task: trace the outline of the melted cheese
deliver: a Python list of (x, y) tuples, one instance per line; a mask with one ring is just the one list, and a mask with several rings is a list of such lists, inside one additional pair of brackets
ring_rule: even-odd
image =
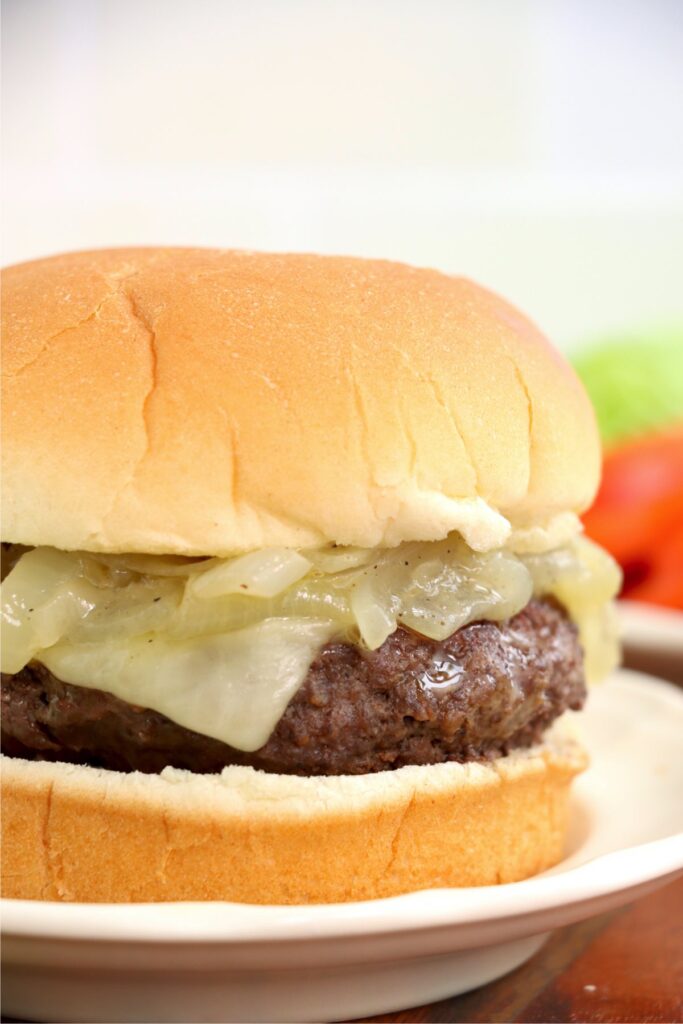
[(319, 648), (334, 634), (334, 625), (330, 622), (294, 618), (268, 619), (246, 629), (183, 641), (162, 636), (77, 645), (59, 643), (41, 653), (41, 661), (59, 678), (74, 684), (106, 690), (125, 701), (156, 710), (180, 725), (249, 752), (264, 746), (289, 702), (303, 681)]

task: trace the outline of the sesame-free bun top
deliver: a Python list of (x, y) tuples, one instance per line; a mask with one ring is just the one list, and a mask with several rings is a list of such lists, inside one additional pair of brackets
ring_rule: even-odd
[(106, 250), (62, 255), (9, 267), (3, 274), (3, 539), (22, 544), (105, 551), (223, 555), (271, 545), (307, 546), (331, 542), (367, 547), (436, 538), (458, 529), (473, 548), (486, 549), (505, 544), (547, 546), (576, 528), (575, 514), (586, 508), (595, 493), (599, 470), (599, 443), (592, 409), (574, 373), (532, 323), (502, 299), (465, 279), (389, 262), (322, 256), (171, 248)]

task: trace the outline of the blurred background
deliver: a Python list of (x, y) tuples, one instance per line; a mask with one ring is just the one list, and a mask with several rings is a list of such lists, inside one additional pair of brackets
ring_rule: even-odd
[(630, 597), (683, 608), (683, 430), (683, 265), (683, 3), (679, 0), (111, 0), (3, 0), (4, 262), (14, 262), (68, 249), (123, 244), (163, 243), (331, 252), (390, 257), (475, 277), (525, 308), (575, 361), (596, 403), (607, 452), (606, 484), (588, 528), (621, 559)]
[(683, 59), (683, 4), (676, 0), (290, 0), (4, 0), (3, 9), (4, 89), (4, 263), (71, 248), (153, 242), (336, 252), (391, 257), (468, 274), (503, 292), (532, 313), (556, 342), (567, 349), (602, 334), (683, 321)]

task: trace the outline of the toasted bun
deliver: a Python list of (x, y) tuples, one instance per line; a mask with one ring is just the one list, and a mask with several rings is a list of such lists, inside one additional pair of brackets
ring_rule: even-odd
[(194, 249), (124, 249), (70, 254), (18, 265), (5, 270), (3, 286), (4, 540), (71, 549), (222, 555), (269, 545), (353, 544), (366, 547), (440, 538), (459, 529), (473, 548), (486, 549), (505, 543), (512, 528), (552, 538), (590, 503), (598, 481), (599, 447), (592, 409), (575, 375), (530, 322), (506, 302), (468, 281), (394, 263), (343, 258)]
[(224, 900), (253, 903), (312, 903), (372, 899), (425, 888), (480, 885), (515, 881), (546, 869), (561, 858), (565, 832), (569, 782), (587, 761), (581, 747), (556, 729), (544, 745), (485, 764), (473, 763), (407, 767), (374, 775), (315, 778), (269, 775), (247, 767), (227, 767), (220, 776), (201, 776), (168, 768), (158, 776), (130, 775), (77, 766), (3, 759), (3, 895), (7, 897), (95, 902), (186, 900)]

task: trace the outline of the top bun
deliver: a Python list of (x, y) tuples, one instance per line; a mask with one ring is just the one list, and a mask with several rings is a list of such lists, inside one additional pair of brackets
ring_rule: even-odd
[(457, 529), (472, 547), (483, 550), (506, 544), (547, 546), (577, 527), (575, 514), (586, 508), (597, 489), (600, 446), (591, 405), (573, 372), (530, 321), (501, 299), (467, 280), (394, 263), (347, 258), (198, 249), (111, 249), (63, 255), (9, 267), (3, 279), (4, 539), (17, 543), (89, 550), (218, 555), (273, 545), (304, 546), (332, 543), (368, 547), (439, 538)]

